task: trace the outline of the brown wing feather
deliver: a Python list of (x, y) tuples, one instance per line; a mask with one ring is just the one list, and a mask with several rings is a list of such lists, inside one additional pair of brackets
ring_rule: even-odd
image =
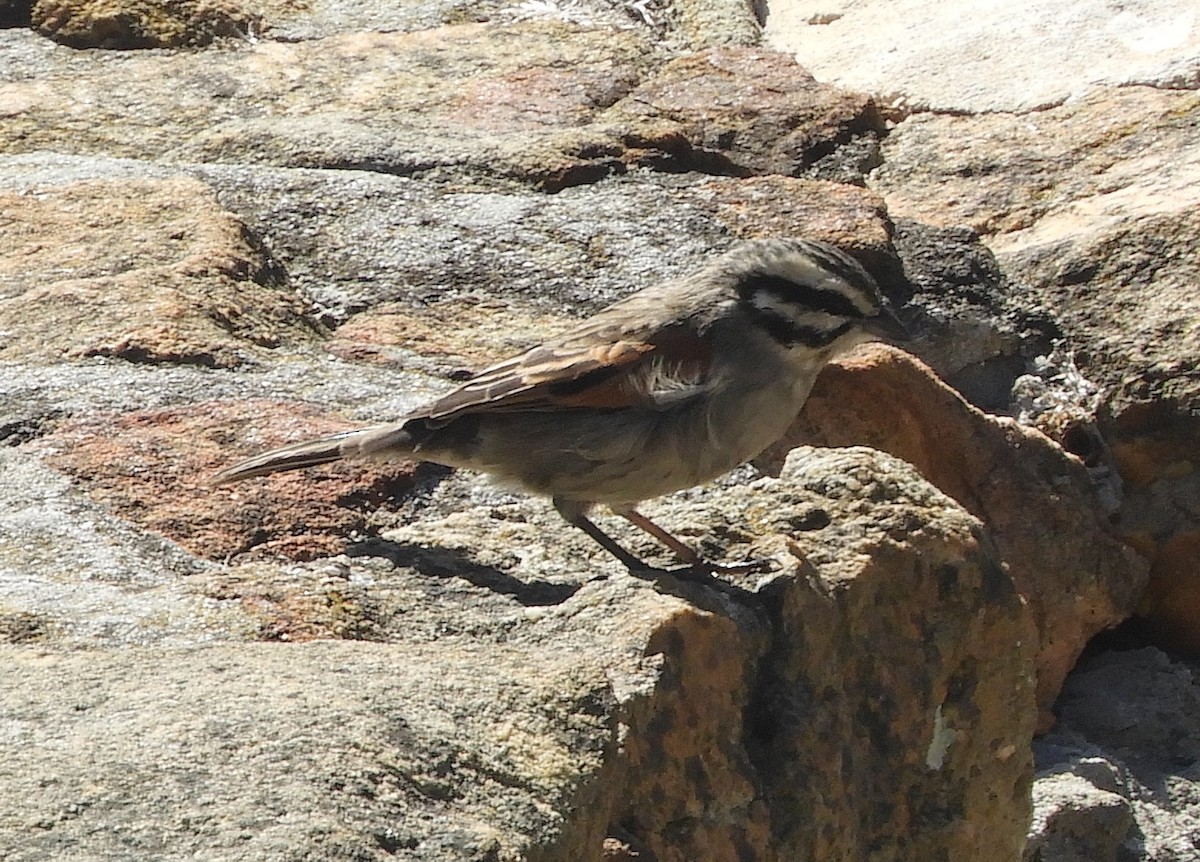
[(669, 374), (692, 383), (703, 378), (712, 358), (706, 343), (688, 328), (680, 326), (641, 341), (622, 339), (595, 341), (596, 332), (576, 333), (573, 337), (534, 348), (528, 352), (485, 369), (458, 388), (409, 417), (444, 421), (459, 415), (485, 409), (489, 411), (585, 408), (620, 408), (646, 403), (653, 381)]

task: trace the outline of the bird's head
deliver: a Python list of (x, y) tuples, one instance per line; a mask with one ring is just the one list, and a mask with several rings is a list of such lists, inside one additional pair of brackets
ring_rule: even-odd
[(749, 242), (729, 254), (738, 301), (771, 338), (785, 347), (814, 351), (829, 357), (871, 340), (904, 341), (909, 337), (905, 327), (893, 313), (874, 279), (855, 259), (828, 243), (799, 237)]

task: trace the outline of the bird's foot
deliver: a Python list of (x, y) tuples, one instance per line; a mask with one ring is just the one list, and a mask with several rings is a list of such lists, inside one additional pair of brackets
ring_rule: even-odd
[(778, 562), (773, 559), (767, 559), (737, 563), (720, 563), (698, 558), (693, 562), (677, 568), (660, 568), (638, 561), (637, 565), (628, 566), (630, 573), (637, 577), (653, 579), (666, 575), (681, 581), (711, 585), (722, 582), (721, 576), (734, 576), (770, 573), (778, 568)]
[(747, 561), (739, 563), (718, 563), (703, 561), (699, 564), (712, 574), (740, 575), (753, 574), (766, 574), (778, 570), (780, 566), (778, 561), (772, 558), (764, 558), (764, 559)]
[(734, 576), (770, 573), (778, 568), (778, 562), (770, 558), (754, 560), (737, 563), (721, 563), (700, 559), (674, 573), (676, 577), (687, 577), (684, 573), (692, 572), (712, 578), (720, 576)]

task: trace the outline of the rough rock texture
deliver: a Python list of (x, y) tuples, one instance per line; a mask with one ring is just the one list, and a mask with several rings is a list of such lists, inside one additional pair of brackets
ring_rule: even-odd
[[(1196, 359), (1200, 352), (1200, 307), (1197, 303), (1200, 183), (1200, 42), (1187, 4), (1135, 3), (1114, 7), (1084, 0), (1067, 4), (1030, 4), (1002, 11), (968, 3), (947, 6), (854, 4), (843, 9), (808, 3), (791, 3), (767, 29), (768, 39), (828, 80), (877, 94), (895, 121), (870, 184), (885, 196), (892, 214), (948, 228), (965, 225), (985, 235), (1009, 277), (1022, 284), (1029, 305), (1052, 309), (1061, 346), (1052, 362), (1032, 371), (1053, 393), (1053, 406), (1028, 417), (1070, 449), (1082, 444), (1121, 475), (1127, 491), (1117, 519), (1122, 535), (1151, 560), (1152, 577), (1142, 611), (1157, 639), (1194, 652), (1200, 650), (1200, 606), (1177, 573), (1196, 569), (1183, 555), (1200, 522), (1200, 480), (1194, 453), (1200, 449), (1200, 395)], [(954, 34), (899, 43), (920, 51), (927, 62), (914, 64), (895, 39), (901, 31)], [(832, 60), (856, 49), (872, 61), (834, 68)], [(1020, 71), (1000, 75), (997, 64), (1020, 58)], [(971, 25), (944, 29), (943, 15)], [(952, 63), (953, 76), (938, 70)]]
[[(889, 858), (1013, 859), (1025, 841), (1027, 776), (1022, 748), (1012, 746), (1010, 733), (1023, 738), (1032, 730), (1030, 659), (1037, 647), (1024, 605), (979, 524), (963, 518), (951, 526), (936, 524), (918, 514), (921, 508), (949, 505), (949, 499), (892, 477), (891, 459), (859, 449), (823, 451), (799, 447), (788, 457), (781, 478), (820, 492), (818, 499), (806, 498), (801, 521), (768, 497), (758, 499), (760, 516), (780, 530), (786, 524), (802, 526), (789, 549), (803, 555), (809, 584), (780, 593), (768, 675), (751, 718), (757, 740), (769, 761), (781, 765), (767, 777), (773, 809), (811, 812), (778, 831), (780, 859), (866, 858), (885, 845)], [(844, 511), (865, 511), (871, 498), (894, 501), (871, 511), (872, 529), (889, 540), (862, 540)], [(866, 823), (836, 816), (847, 805), (870, 812)], [(911, 555), (907, 565), (883, 574), (894, 554)], [(980, 831), (973, 811), (992, 811), (991, 826)], [(1002, 713), (1015, 707), (1022, 712), (1022, 727), (1014, 728)], [(1008, 648), (1003, 660), (989, 645), (1002, 643)], [(872, 760), (886, 751), (884, 773)], [(824, 744), (829, 738), (842, 740), (832, 750)], [(989, 772), (995, 780), (975, 780)]]
[(792, 432), (777, 444), (764, 460), (777, 459), (800, 441), (840, 447), (859, 442), (896, 455), (915, 466), (928, 480), (984, 522), (1020, 593), (1028, 602), (1038, 630), (1037, 668), (1039, 708), (1043, 711), (1042, 729), (1051, 724), (1049, 710), (1085, 644), (1092, 636), (1125, 620), (1145, 583), (1144, 567), (1133, 551), (1116, 540), (1103, 515), (1099, 498), (1083, 464), (1070, 457), (1039, 432), (1007, 419), (989, 416), (971, 406), (909, 356), (893, 348), (873, 347), (834, 365), (822, 375)]
[(22, 321), (0, 344), (0, 360), (43, 361), (110, 355), (135, 362), (170, 362), (222, 366), (237, 365), (260, 349), (310, 342), (316, 333), (278, 266), (244, 224), (217, 205), (207, 185), (179, 176), (167, 180), (123, 181), (91, 180), (39, 189), (37, 193), (0, 191), (0, 217), (5, 225), (6, 245), (0, 253), (0, 319)]
[[(1101, 789), (1086, 779), (1072, 773), (1052, 773), (1038, 777), (1031, 837), (1023, 857), (1032, 862), (1044, 860), (1073, 860), (1093, 862), (1116, 862), (1121, 858), (1125, 840), (1135, 822), (1129, 801), (1120, 794)], [(1102, 769), (1109, 764), (1093, 760), (1079, 764), (1084, 768), (1090, 767)]]
[[(1141, 607), (1146, 630), (1163, 643), (1195, 653), (1200, 647), (1193, 549), (1200, 510), (1195, 454), (1200, 447), (1200, 407), (1195, 385), (1200, 311), (1196, 305), (1200, 228), (1194, 212), (1200, 196), (1199, 47), (1192, 7), (1170, 0), (1113, 5), (1082, 0), (1065, 4), (1024, 4), (1018, 11), (981, 4), (786, 4), (767, 23), (767, 41), (794, 53), (817, 77), (876, 94), (894, 125), (882, 147), (882, 163), (870, 179), (895, 214), (942, 226), (971, 226), (995, 250), (1003, 268), (1055, 316), (1061, 343), (1019, 385), (1022, 397), (1036, 391), (1039, 407), (1025, 416), (1069, 448), (1089, 450), (1091, 461), (1121, 475), (1116, 526), (1151, 562), (1151, 580)], [(904, 32), (921, 32), (916, 41), (897, 37)]]
[(1115, 5), (1096, 0), (1032, 0), (1013, 7), (979, 0), (932, 4), (921, 1), (793, 0), (771, 6), (765, 35), (772, 45), (797, 53), (803, 63), (821, 78), (841, 80), (848, 87), (880, 94), (886, 102), (915, 111), (1028, 114), (1057, 104), (1099, 83), (1110, 85), (1150, 84), (1164, 88), (1195, 88), (1200, 81), (1200, 35), (1195, 30), (1194, 7), (1186, 0), (1134, 0)]
[(992, 413), (1012, 412), (1015, 383), (1064, 336), (1051, 308), (1028, 294), (1023, 285), (1008, 276), (993, 254), (974, 232), (961, 227), (941, 228), (905, 219), (895, 219), (893, 242), (902, 259), (908, 301), (905, 315), (920, 338), (913, 348), (940, 376), (973, 404)]
[[(668, 523), (698, 518), (719, 534), (741, 532), (733, 551), (775, 555), (782, 569), (762, 583), (712, 589), (665, 579), (661, 587), (624, 575), (584, 583), (562, 576), (603, 553), (526, 503), (403, 527), (354, 555), (273, 573), (263, 563), (199, 569), (183, 580), (162, 579), (154, 591), (204, 597), (211, 607), (208, 632), (188, 631), (189, 619), (138, 616), (137, 606), (111, 600), (109, 626), (84, 630), (89, 617), (50, 599), (22, 618), (7, 616), (9, 640), (0, 683), (10, 749), (0, 770), (10, 791), (0, 837), (17, 860), (189, 852), (213, 859), (280, 858), (301, 845), (316, 858), (493, 858), (600, 859), (605, 836), (649, 849), (660, 859), (800, 858), (907, 835), (888, 858), (930, 853), (1011, 860), (1023, 839), (1028, 810), (1032, 640), (1026, 610), (975, 520), (897, 461), (867, 450), (800, 450), (776, 479), (694, 495), (692, 502), (654, 513)], [(504, 523), (538, 533), (563, 532), (563, 548), (519, 562), (502, 555), (521, 545)], [(3, 565), (43, 527), (6, 509)], [(124, 581), (115, 570), (107, 583), (80, 586), (132, 597), (151, 585)], [(72, 505), (76, 522), (94, 505), (62, 490), (47, 505)], [(315, 636), (343, 640), (287, 646), (254, 644), (254, 638), (302, 642)], [(431, 535), (442, 537), (442, 552), (411, 551)], [(15, 471), (36, 469), (26, 456), (5, 455)], [(464, 528), (470, 545), (457, 552), (454, 535)]]
[(1079, 859), (1119, 862), (1126, 859), (1189, 860), (1200, 854), (1200, 794), (1195, 783), (1200, 774), (1200, 726), (1200, 691), (1195, 666), (1175, 661), (1153, 648), (1089, 656), (1065, 687), (1058, 709), (1062, 720), (1056, 730), (1037, 743), (1039, 778), (1034, 789), (1034, 822), (1025, 858), (1031, 862), (1054, 862)]
[[(872, 183), (887, 193), (893, 213), (938, 225), (967, 225), (984, 234), (996, 234), (995, 245), (1002, 249), (1056, 240), (1061, 242), (1161, 211), (1187, 210), (1196, 200), (1197, 132), (1192, 122), (1198, 97), (1194, 90), (1156, 89), (1148, 86), (1093, 90), (1059, 106), (1032, 114), (990, 113), (913, 113), (895, 128), (903, 131), (888, 136), (887, 157)], [(959, 145), (950, 151), (942, 143), (952, 137)], [(918, 191), (940, 186), (937, 197)], [(1072, 135), (1057, 134), (1060, 128), (1071, 128)]]
[[(1, 1), (0, 134), (0, 618), (3, 661), (0, 856), (17, 859), (762, 859), (1017, 860), (1031, 812), (1036, 858), (1188, 859), (1196, 843), (1193, 709), (1157, 709), (1154, 733), (1094, 725), (1123, 679), (1147, 679), (1123, 714), (1149, 715), (1155, 688), (1195, 696), (1181, 672), (1115, 660), (1104, 674), (1069, 674), (1056, 734), (1082, 727), (1113, 762), (1171, 764), (1112, 783), (1069, 746), (1042, 748), (1031, 810), (1031, 734), (1087, 638), (1139, 607), (1163, 645), (1197, 644), (1195, 314), (1197, 55), (1190, 9), (1167, 4), (1032, 3), (999, 19), (972, 3), (751, 4), (722, 0), (179, 3)], [(908, 347), (974, 407), (894, 353), (833, 368), (789, 442), (866, 443), (910, 458), (942, 493), (878, 452), (775, 453), (778, 481), (747, 470), (645, 509), (715, 559), (775, 558), (775, 574), (689, 586), (633, 580), (545, 506), (446, 470), (331, 468), (214, 491), (203, 480), (218, 463), (305, 435), (396, 418), (484, 363), (542, 338), (637, 286), (686, 273), (740, 237), (809, 234), (843, 245), (873, 270), (919, 338)], [(796, 10), (807, 41), (776, 54), (759, 40), (760, 16), (773, 40)], [(661, 561), (655, 543), (606, 518), (622, 541)]]
[(221, 37), (248, 36), (262, 29), (261, 17), (231, 2), (209, 2), (205, 0), (174, 0), (170, 2), (116, 3), (107, 0), (85, 3), (57, 0), (38, 0), (31, 9), (31, 23), (41, 34), (74, 48), (108, 48), (112, 49), (157, 48), (206, 45)]
[[(116, 514), (155, 533), (167, 536), (196, 555), (217, 559), (249, 553), (302, 559), (341, 551), (345, 536), (362, 532), (376, 509), (406, 494), (413, 486), (413, 464), (385, 468), (340, 464), (315, 478), (295, 474), (272, 482), (260, 492), (249, 496), (235, 488), (215, 490), (207, 485), (207, 477), (229, 462), (230, 454), (248, 443), (258, 449), (282, 446), (318, 434), (332, 434), (352, 427), (350, 423), (329, 420), (297, 405), (251, 400), (240, 402), (201, 403), (183, 408), (129, 412), (116, 417), (108, 413), (66, 422), (28, 447), (52, 466), (70, 476), (95, 499)], [(243, 432), (235, 448), (234, 427)]]
[(658, 75), (632, 91), (605, 115), (606, 120), (620, 125), (625, 141), (633, 148), (651, 150), (638, 161), (654, 163), (665, 156), (673, 160), (675, 169), (696, 169), (713, 173), (743, 175), (754, 173), (788, 176), (800, 172), (855, 135), (881, 131), (883, 127), (870, 100), (859, 94), (822, 85), (783, 55), (771, 52), (726, 49), (700, 52), (668, 63)]
[[(0, 95), (5, 111), (0, 146), (13, 153), (50, 148), (60, 152), (138, 157), (149, 150), (165, 162), (240, 162), (377, 171), (463, 185), (537, 184), (551, 192), (640, 166), (727, 174), (793, 174), (879, 122), (868, 98), (817, 82), (793, 61), (775, 53), (749, 49), (713, 49), (663, 65), (642, 34), (544, 22), (524, 22), (507, 28), (464, 25), (414, 33), (353, 34), (294, 44), (273, 42), (227, 46), (218, 73), (203, 54), (133, 55), (98, 53), (61, 64), (43, 53), (19, 54)], [(81, 101), (103, 103), (110, 123), (81, 125), (76, 115)], [(294, 87), (292, 71), (305, 69), (305, 86)]]
[[(461, 174), (525, 180), (536, 171), (545, 183), (565, 183), (574, 175), (594, 179), (610, 170), (619, 147), (603, 129), (594, 129), (588, 120), (620, 98), (656, 64), (644, 38), (633, 32), (581, 28), (555, 22), (530, 22), (506, 28), (464, 25), (414, 33), (355, 33), (296, 43), (268, 42), (222, 46), (219, 68), (204, 53), (136, 54), (91, 53), (62, 63), (44, 52), (20, 53), (2, 93), (8, 109), (0, 142), (12, 153), (51, 147), (60, 152), (138, 157), (152, 151), (160, 161), (241, 162), (375, 170), (398, 174), (422, 174), (456, 167)], [(75, 113), (86, 100), (101, 103), (112, 122), (80, 125)], [(304, 86), (294, 87), (294, 71), (304, 68)]]
[[(1200, 653), (1200, 592), (1195, 561), (1200, 522), (1200, 406), (1196, 386), (1200, 225), (1195, 216), (1200, 195), (1199, 49), (1193, 10), (1185, 3), (1026, 3), (1020, 9), (973, 3), (868, 3), (791, 3), (772, 10), (765, 27), (768, 42), (793, 54), (820, 79), (873, 93), (891, 124), (868, 184), (883, 195), (899, 226), (896, 244), (907, 264), (918, 250), (923, 294), (931, 273), (956, 286), (947, 291), (933, 286), (937, 299), (913, 298), (933, 329), (960, 337), (920, 355), (979, 406), (1011, 413), (1048, 434), (1087, 465), (1116, 534), (1149, 562), (1150, 582), (1140, 600), (1138, 632), (1170, 648)], [(1169, 810), (1139, 821), (1143, 839), (1125, 841), (1121, 805), (1100, 801), (1114, 828), (1072, 820), (1069, 780), (1057, 779), (1046, 793), (1063, 799), (1055, 823), (1031, 845), (1043, 860), (1087, 858), (1192, 858), (1156, 849), (1163, 834), (1195, 832), (1194, 824), (1173, 823)], [(995, 250), (995, 260), (974, 253), (950, 256), (958, 265), (941, 265), (946, 248), (968, 245)], [(970, 333), (991, 318), (1000, 322), (987, 338)], [(1070, 849), (1071, 834), (1094, 842)]]
[[(1194, 205), (1182, 212), (1168, 210), (1143, 214), (1134, 222), (1099, 230), (1085, 239), (1024, 253), (1013, 269), (1024, 274), (1062, 313), (1063, 328), (1079, 346), (1074, 362), (1106, 395), (1096, 424), (1124, 481), (1125, 497), (1116, 524), (1126, 540), (1151, 558), (1152, 575), (1143, 609), (1165, 643), (1200, 654), (1200, 605), (1195, 598), (1196, 585), (1179, 589), (1179, 572), (1196, 572), (1193, 550), (1200, 525), (1200, 372), (1200, 259), (1195, 251), (1200, 233), (1200, 212)], [(1200, 158), (1200, 137), (1196, 137), (1196, 152)], [(1200, 100), (1191, 113), (1200, 115)]]

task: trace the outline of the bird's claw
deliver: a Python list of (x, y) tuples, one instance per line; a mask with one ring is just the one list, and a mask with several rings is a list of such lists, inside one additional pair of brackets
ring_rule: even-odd
[(720, 580), (720, 576), (732, 576), (769, 573), (778, 569), (778, 563), (773, 558), (737, 563), (719, 563), (701, 559), (684, 566), (671, 569), (655, 567), (644, 563), (636, 567), (630, 567), (631, 574), (646, 579), (656, 579), (666, 574), (681, 581), (710, 585)]

